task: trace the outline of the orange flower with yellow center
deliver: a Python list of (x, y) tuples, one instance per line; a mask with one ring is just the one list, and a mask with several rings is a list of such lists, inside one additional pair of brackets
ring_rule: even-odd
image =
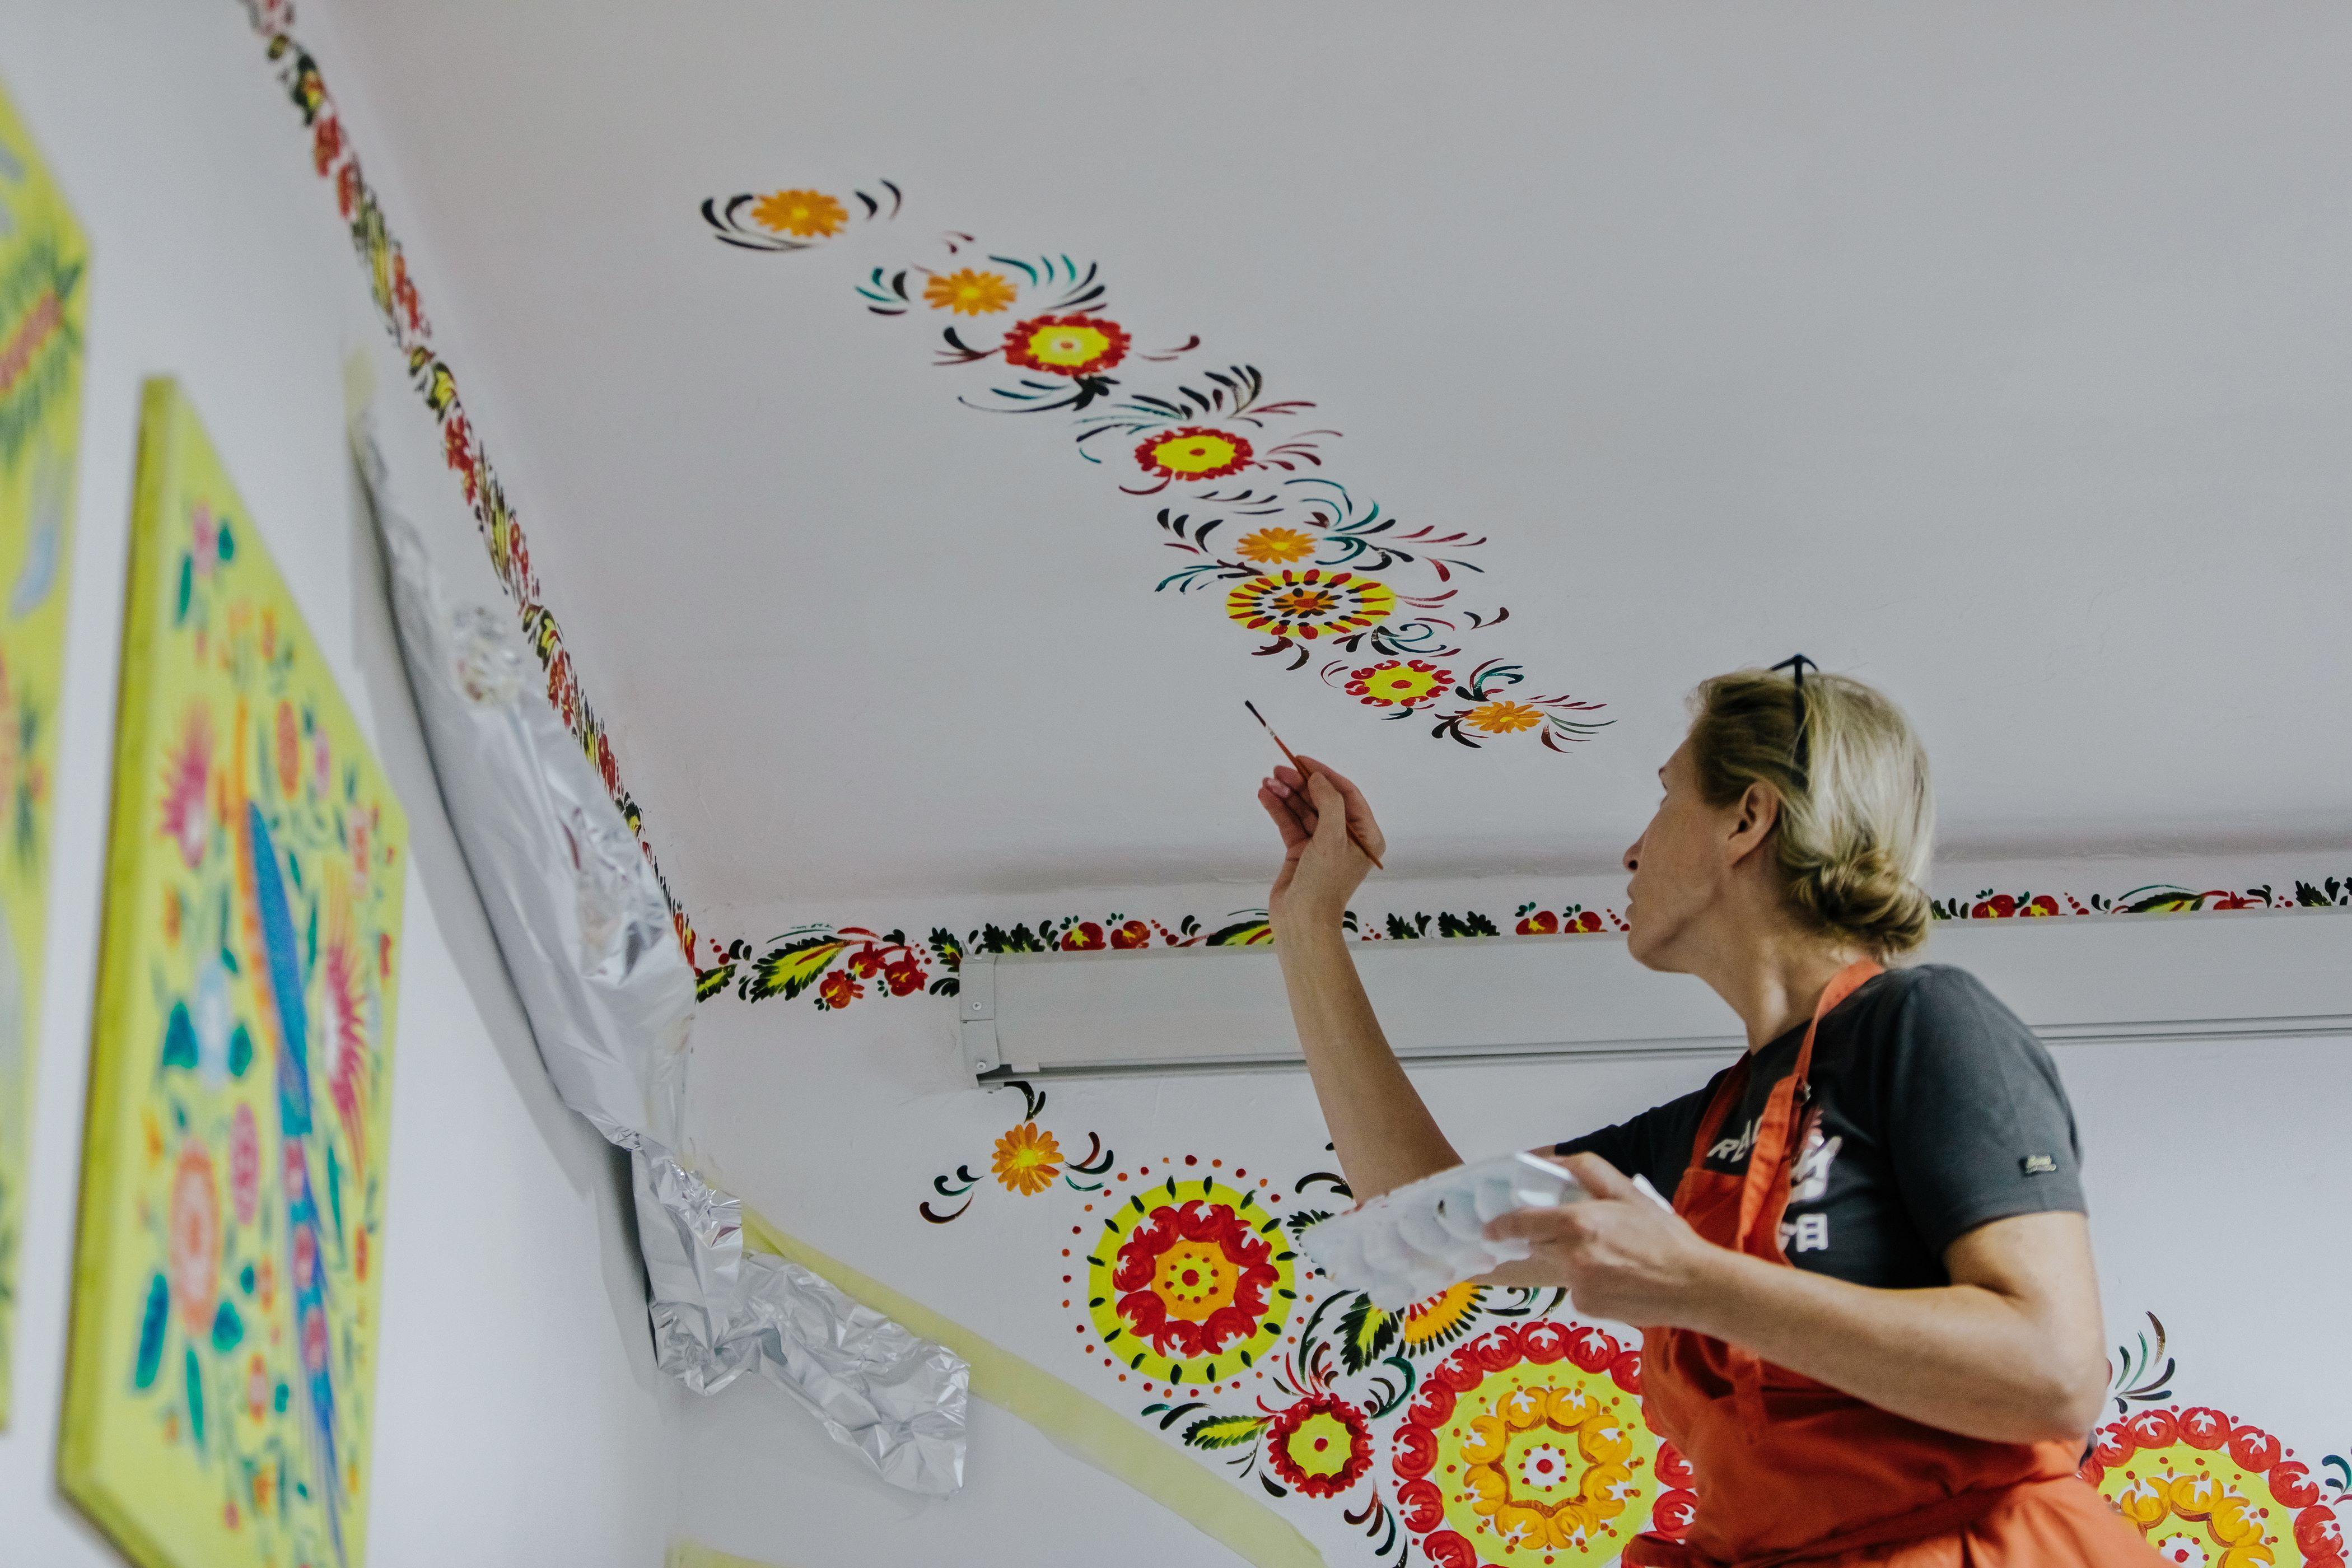
[(1060, 1172), (1063, 1156), (1054, 1134), (1040, 1130), (1033, 1121), (1012, 1129), (996, 1142), (991, 1169), (1003, 1188), (1025, 1195), (1034, 1195), (1050, 1187)]
[(1209, 427), (1184, 426), (1142, 441), (1134, 451), (1137, 462), (1147, 471), (1170, 479), (1202, 479), (1224, 477), (1251, 464), (1255, 450), (1245, 437)]
[(1248, 534), (1238, 542), (1235, 549), (1242, 559), (1259, 564), (1284, 564), (1306, 559), (1314, 552), (1318, 543), (1314, 536), (1296, 529), (1271, 525)]
[(1470, 710), (1463, 721), (1473, 728), (1490, 734), (1500, 734), (1526, 730), (1539, 725), (1544, 717), (1540, 710), (1528, 704), (1507, 700), (1498, 700), (1486, 702)]
[(812, 190), (783, 190), (762, 196), (751, 210), (751, 220), (772, 231), (804, 238), (827, 237), (839, 231), (847, 222), (847, 212), (838, 201), (829, 195)]
[(1399, 1328), (1399, 1340), (1410, 1354), (1446, 1344), (1477, 1316), (1485, 1296), (1484, 1287), (1465, 1281), (1452, 1286), (1433, 1296), (1410, 1305)]
[(994, 272), (966, 268), (949, 274), (932, 276), (924, 287), (924, 298), (933, 308), (972, 316), (998, 312), (1009, 307), (1015, 298), (1015, 290), (1005, 277)]

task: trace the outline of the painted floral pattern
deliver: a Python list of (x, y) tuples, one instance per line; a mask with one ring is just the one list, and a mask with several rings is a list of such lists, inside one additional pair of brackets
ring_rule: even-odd
[[(549, 699), (600, 775), (606, 791), (660, 876), (641, 811), (624, 782), (612, 740), (580, 683), (556, 618), (544, 601), (520, 519), (466, 411), (455, 372), (434, 342), (430, 321), (401, 243), (392, 230), (315, 58), (291, 33), (292, 7), (283, 0), (246, 0), (249, 20), (310, 139), (313, 168), (330, 186), (367, 281), (379, 319), (408, 364), (413, 387), (442, 431), (445, 461), (460, 486), (501, 585), (513, 601), (525, 636), (542, 667)], [(735, 247), (773, 252), (801, 250), (829, 242), (832, 231), (802, 236), (753, 218), (750, 214), (785, 193), (749, 193), (701, 204), (701, 214), (718, 239)], [(850, 193), (860, 222), (896, 217), (904, 199), (898, 186), (886, 180)], [(680, 945), (691, 955), (696, 944), (692, 921), (662, 879)], [(809, 203), (800, 226), (824, 230), (831, 208)], [(768, 205), (769, 216), (782, 220), (793, 205)], [(850, 206), (827, 195), (824, 200), (846, 214)], [(192, 558), (192, 572), (205, 559), (200, 548)]]
[(1171, 1176), (1161, 1186), (1135, 1192), (1106, 1221), (1087, 1262), (1089, 1318), (1107, 1356), (1121, 1362), (1148, 1380), (1167, 1384), (1210, 1384), (1251, 1364), (1278, 1343), (1293, 1300), (1294, 1255), (1277, 1221), (1255, 1196), (1209, 1178), (1186, 1181)]
[(2327, 1498), (2318, 1479), (2270, 1433), (2213, 1407), (2169, 1405), (2142, 1410), (2101, 1427), (2082, 1472), (2168, 1563), (2226, 1568), (2342, 1568), (2347, 1547), (2339, 1504), (2347, 1496), (2342, 1484)]
[(1430, 1373), (1396, 1430), (1390, 1455), (1400, 1513), (1430, 1561), (1445, 1568), (1613, 1562), (1633, 1533), (1688, 1521), (1687, 1497), (1659, 1481), (1659, 1445), (1639, 1418), (1639, 1354), (1598, 1327), (1540, 1321), (1492, 1328), (1445, 1357)]
[[(1088, 1147), (1082, 1155), (1066, 1155), (1057, 1136), (1041, 1127), (1039, 1120), (1047, 1104), (1047, 1096), (1026, 1082), (1013, 1079), (1002, 1087), (1020, 1091), (1024, 1102), (1023, 1120), (996, 1139), (988, 1163), (988, 1174), (1003, 1191), (1031, 1198), (1053, 1189), (1058, 1180), (1074, 1192), (1089, 1193), (1102, 1191), (1104, 1174), (1110, 1170), (1115, 1156), (1096, 1133), (1087, 1134)], [(926, 1198), (918, 1205), (921, 1217), (933, 1224), (950, 1224), (971, 1210), (974, 1190), (984, 1181), (966, 1164), (933, 1179), (933, 1194), (944, 1202), (962, 1200), (955, 1208), (941, 1210)]]
[(106, 995), (94, 1046), (68, 1406), (93, 1417), (68, 1423), (59, 1474), (69, 1493), (195, 1560), (329, 1563), (357, 1557), (364, 1539), (385, 1187), (384, 1144), (405, 859), (401, 811), (186, 404), (167, 387), (149, 388), (133, 542), (134, 635), (126, 647), (124, 735), (142, 738), (117, 777), (102, 963)]
[[(1246, 361), (1161, 373), (1201, 348), (1199, 333), (1162, 347), (1138, 338), (1131, 315), (1115, 313), (1100, 264), (988, 250), (970, 233), (945, 235), (943, 260), (870, 267), (855, 290), (869, 313), (898, 319), (927, 310), (974, 317), (1017, 310), (1021, 318), (998, 341), (940, 328), (934, 363), (958, 371), (997, 365), (995, 380), (958, 393), (958, 402), (987, 413), (1066, 416), (1065, 431), (1083, 459), (1104, 466), (1125, 495), (1181, 497), (1155, 516), (1165, 543), (1197, 558), (1155, 585), (1181, 596), (1211, 585), (1222, 590), (1229, 616), (1266, 635), (1255, 653), (1302, 669), (1318, 639), (1351, 639), (1377, 626), (1369, 651), (1397, 659), (1443, 660), (1461, 653), (1452, 638), (1487, 631), (1509, 619), (1507, 607), (1477, 608), (1457, 602), (1465, 584), (1485, 571), (1472, 554), (1487, 542), (1466, 530), (1404, 521), (1323, 472), (1337, 429), (1302, 426), (1317, 405), (1310, 398), (1272, 395), (1265, 372)], [(1569, 696), (1495, 695), (1480, 689), (1462, 712), (1432, 714), (1432, 734), (1471, 745), (1536, 734), (1555, 750), (1590, 737), (1609, 721), (1585, 717), (1601, 705)], [(1299, 592), (1292, 573), (1351, 583), (1345, 609), (1327, 614), (1324, 588)], [(719, 238), (753, 250), (730, 214), (711, 198), (701, 210)], [(1487, 683), (1506, 686), (1523, 679), (1517, 667), (1488, 660)], [(1416, 711), (1435, 689), (1375, 706)], [(1301, 613), (1285, 613), (1273, 601), (1288, 592)]]

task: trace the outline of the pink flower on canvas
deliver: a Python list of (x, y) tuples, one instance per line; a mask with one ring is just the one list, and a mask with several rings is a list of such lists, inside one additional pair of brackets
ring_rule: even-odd
[(194, 573), (200, 578), (210, 576), (217, 562), (218, 529), (207, 504), (200, 501), (194, 506), (192, 517), (192, 561)]
[(256, 1120), (249, 1105), (239, 1104), (232, 1121), (230, 1139), (230, 1184), (235, 1212), (239, 1224), (252, 1224), (257, 1209), (260, 1157)]
[(192, 1138), (184, 1144), (172, 1183), (168, 1226), (171, 1296), (190, 1335), (208, 1333), (216, 1303), (222, 1227), (210, 1155), (201, 1143)]
[(331, 754), (329, 743), (322, 729), (313, 738), (313, 777), (318, 791), (323, 795), (329, 794), (331, 775)]
[(166, 769), (160, 825), (163, 837), (176, 845), (188, 869), (197, 868), (204, 858), (209, 837), (206, 797), (214, 745), (207, 709), (196, 703), (186, 712), (181, 744)]

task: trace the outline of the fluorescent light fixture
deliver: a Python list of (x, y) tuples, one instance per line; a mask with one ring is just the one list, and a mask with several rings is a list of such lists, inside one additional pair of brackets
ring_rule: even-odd
[[(1939, 923), (1921, 960), (1970, 969), (2049, 1043), (2352, 1035), (2352, 910), (2324, 910), (2035, 918)], [(1274, 952), (1263, 946), (967, 956), (961, 967), (960, 1034), (963, 1061), (976, 1079), (1294, 1068), (1303, 1064)], [(1622, 935), (1368, 941), (1350, 949), (1392, 1047), (1411, 1064), (1585, 1057), (1731, 1056), (1743, 1043), (1733, 1015), (1696, 979), (1650, 972), (1629, 959)]]

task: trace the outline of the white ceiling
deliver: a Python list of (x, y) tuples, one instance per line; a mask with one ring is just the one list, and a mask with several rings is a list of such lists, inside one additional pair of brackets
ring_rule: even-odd
[[(2352, 843), (2352, 640), (2344, 625), (2352, 500), (2352, 11), (2328, 5), (336, 5), (330, 79), (397, 174), (390, 193), (468, 404), (531, 531), (535, 562), (678, 890), (698, 911), (789, 900), (1129, 884), (1261, 872), (1267, 837), (1248, 796), (1273, 753), (1240, 700), (1371, 787), (1405, 875), (1592, 869), (1640, 828), (1696, 679), (1797, 651), (1886, 685), (1928, 734), (1950, 850), (1986, 855)], [(1164, 547), (1156, 510), (1222, 515), (1184, 489), (1134, 498), (1133, 436), (1073, 447), (1073, 415), (978, 413), (1007, 367), (931, 363), (944, 324), (984, 348), (1019, 315), (869, 314), (854, 289), (876, 268), (952, 268), (987, 253), (1100, 263), (1108, 313), (1134, 334), (1117, 395), (1166, 393), (1246, 363), (1323, 437), (1321, 473), (1405, 521), (1485, 537), (1459, 604), (1511, 610), (1443, 665), (1523, 662), (1534, 690), (1604, 701), (1614, 726), (1559, 755), (1517, 734), (1472, 751), (1375, 711), (1272, 658), (1207, 595), (1152, 589), (1192, 558)], [(700, 200), (791, 186), (877, 193), (900, 186), (904, 210), (790, 255), (718, 244)], [(1171, 364), (1135, 358), (1196, 334), (1202, 346)]]

